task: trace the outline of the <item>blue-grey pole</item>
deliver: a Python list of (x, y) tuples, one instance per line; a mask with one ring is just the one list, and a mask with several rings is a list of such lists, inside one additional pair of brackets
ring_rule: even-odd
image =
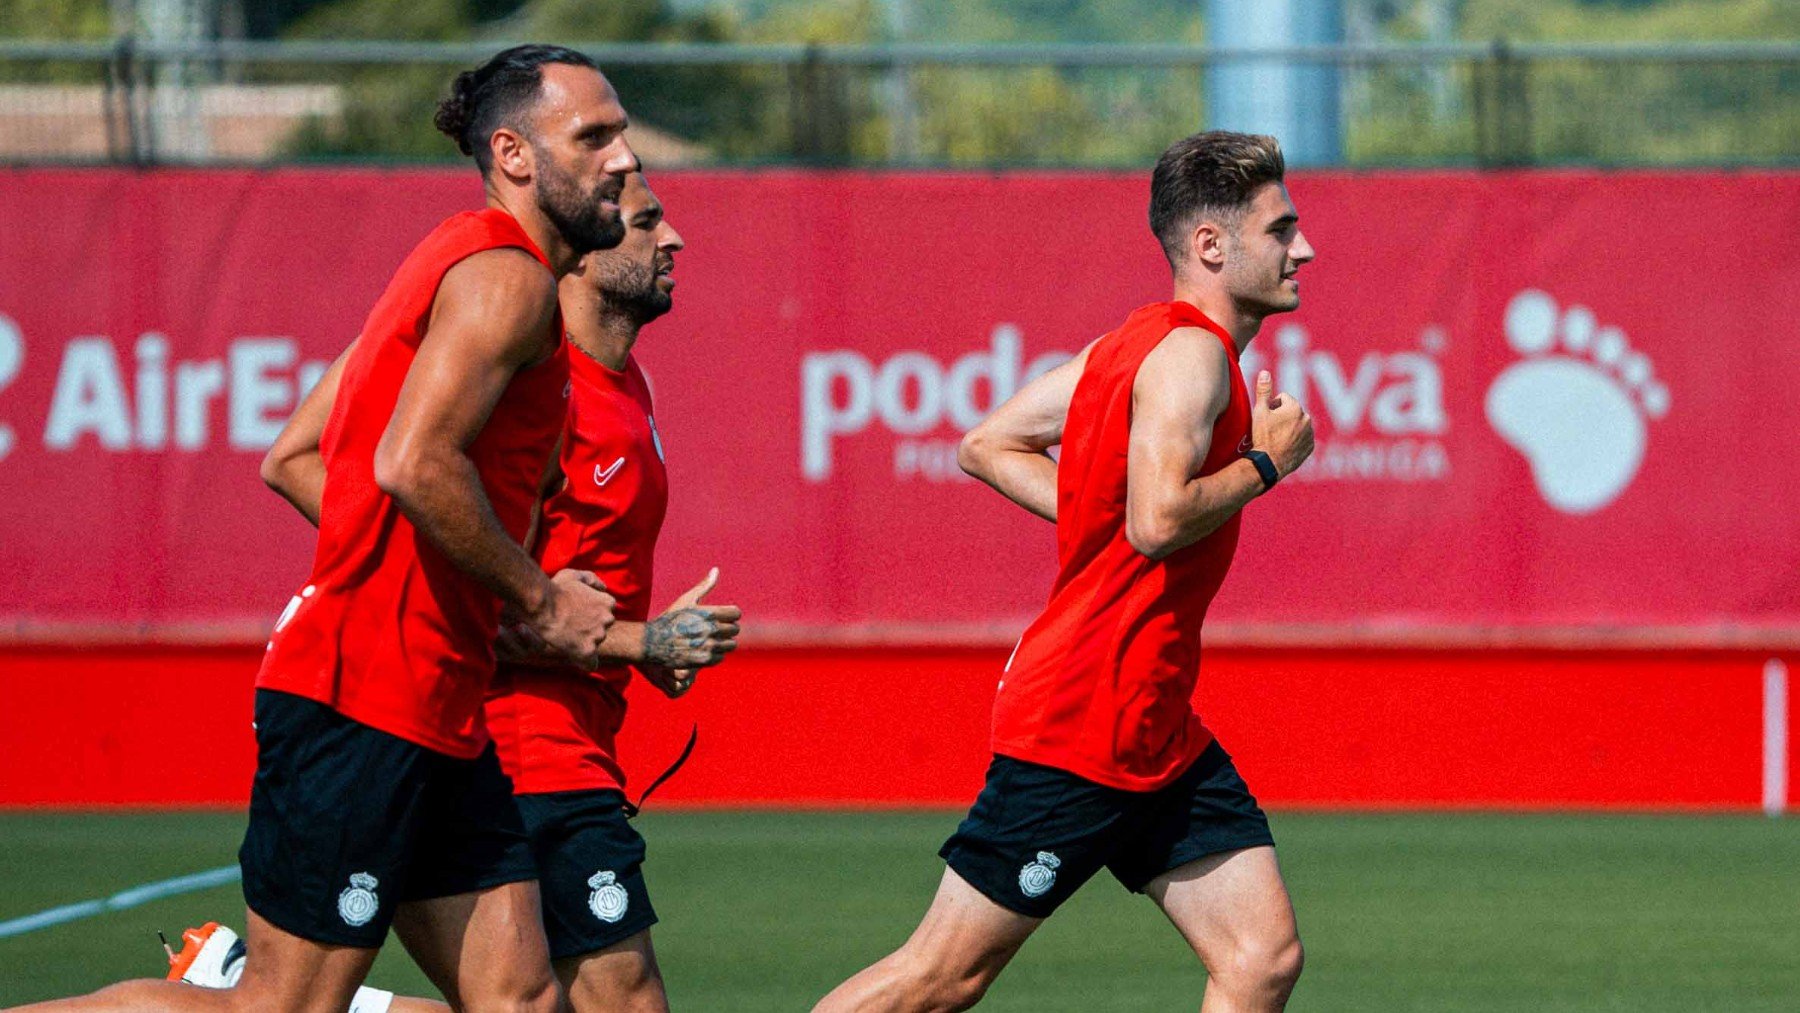
[[(1271, 58), (1238, 57), (1212, 61), (1206, 71), (1207, 128), (1271, 134), (1280, 139), (1289, 165), (1328, 165), (1342, 162), (1342, 134), (1338, 63)], [(1205, 28), (1211, 48), (1238, 51), (1271, 50), (1310, 45), (1334, 45), (1343, 43), (1343, 21), (1340, 0), (1207, 0)]]

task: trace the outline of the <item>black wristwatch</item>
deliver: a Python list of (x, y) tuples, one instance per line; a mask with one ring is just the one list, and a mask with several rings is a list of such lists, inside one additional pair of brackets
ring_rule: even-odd
[(1267, 453), (1263, 451), (1253, 449), (1244, 452), (1243, 456), (1252, 462), (1261, 477), (1266, 490), (1274, 487), (1281, 477), (1277, 468)]

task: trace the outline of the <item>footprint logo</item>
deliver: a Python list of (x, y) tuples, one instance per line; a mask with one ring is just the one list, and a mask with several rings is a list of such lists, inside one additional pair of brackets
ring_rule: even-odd
[[(0, 391), (9, 386), (19, 373), (24, 360), (25, 346), (22, 334), (15, 321), (0, 313)], [(0, 459), (7, 457), (15, 446), (15, 434), (9, 425), (0, 424)]]
[(1505, 311), (1504, 330), (1508, 345), (1522, 357), (1499, 375), (1487, 392), (1484, 410), (1495, 431), (1528, 460), (1537, 490), (1552, 507), (1569, 514), (1588, 514), (1607, 506), (1625, 490), (1638, 471), (1647, 445), (1648, 419), (1661, 419), (1669, 409), (1669, 390), (1654, 377), (1651, 360), (1631, 347), (1619, 327), (1599, 327), (1592, 311), (1579, 305), (1560, 310), (1550, 294), (1530, 288), (1515, 295)]

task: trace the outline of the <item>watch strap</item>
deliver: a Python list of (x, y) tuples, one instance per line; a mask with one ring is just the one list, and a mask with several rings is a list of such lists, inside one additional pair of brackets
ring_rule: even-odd
[(1281, 477), (1279, 471), (1267, 453), (1263, 451), (1253, 449), (1244, 452), (1243, 456), (1253, 464), (1262, 479), (1265, 489), (1273, 488)]

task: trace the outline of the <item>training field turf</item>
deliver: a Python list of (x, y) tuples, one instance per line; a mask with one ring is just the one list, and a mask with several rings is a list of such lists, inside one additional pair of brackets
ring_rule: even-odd
[[(1307, 968), (1291, 1010), (1472, 1011), (1800, 1010), (1800, 824), (1750, 816), (1356, 815), (1278, 812), (1272, 817), (1308, 951)], [(903, 939), (923, 910), (941, 870), (934, 853), (957, 813), (650, 812), (639, 821), (650, 846), (649, 880), (663, 923), (654, 930), (674, 1007), (694, 1011), (796, 1011)], [(1147, 900), (1127, 895), (1103, 873), (1041, 930), (980, 1007), (998, 1011), (1133, 1011), (1194, 1009), (1204, 980), (1197, 963)], [(0, 814), (0, 921), (231, 862), (242, 822), (238, 814)], [(0, 940), (0, 1006), (96, 987), (118, 977), (157, 972), (162, 961), (153, 933), (215, 918), (242, 927), (241, 898), (235, 883)], [(426, 987), (396, 945), (377, 964), (371, 983), (404, 991)]]

